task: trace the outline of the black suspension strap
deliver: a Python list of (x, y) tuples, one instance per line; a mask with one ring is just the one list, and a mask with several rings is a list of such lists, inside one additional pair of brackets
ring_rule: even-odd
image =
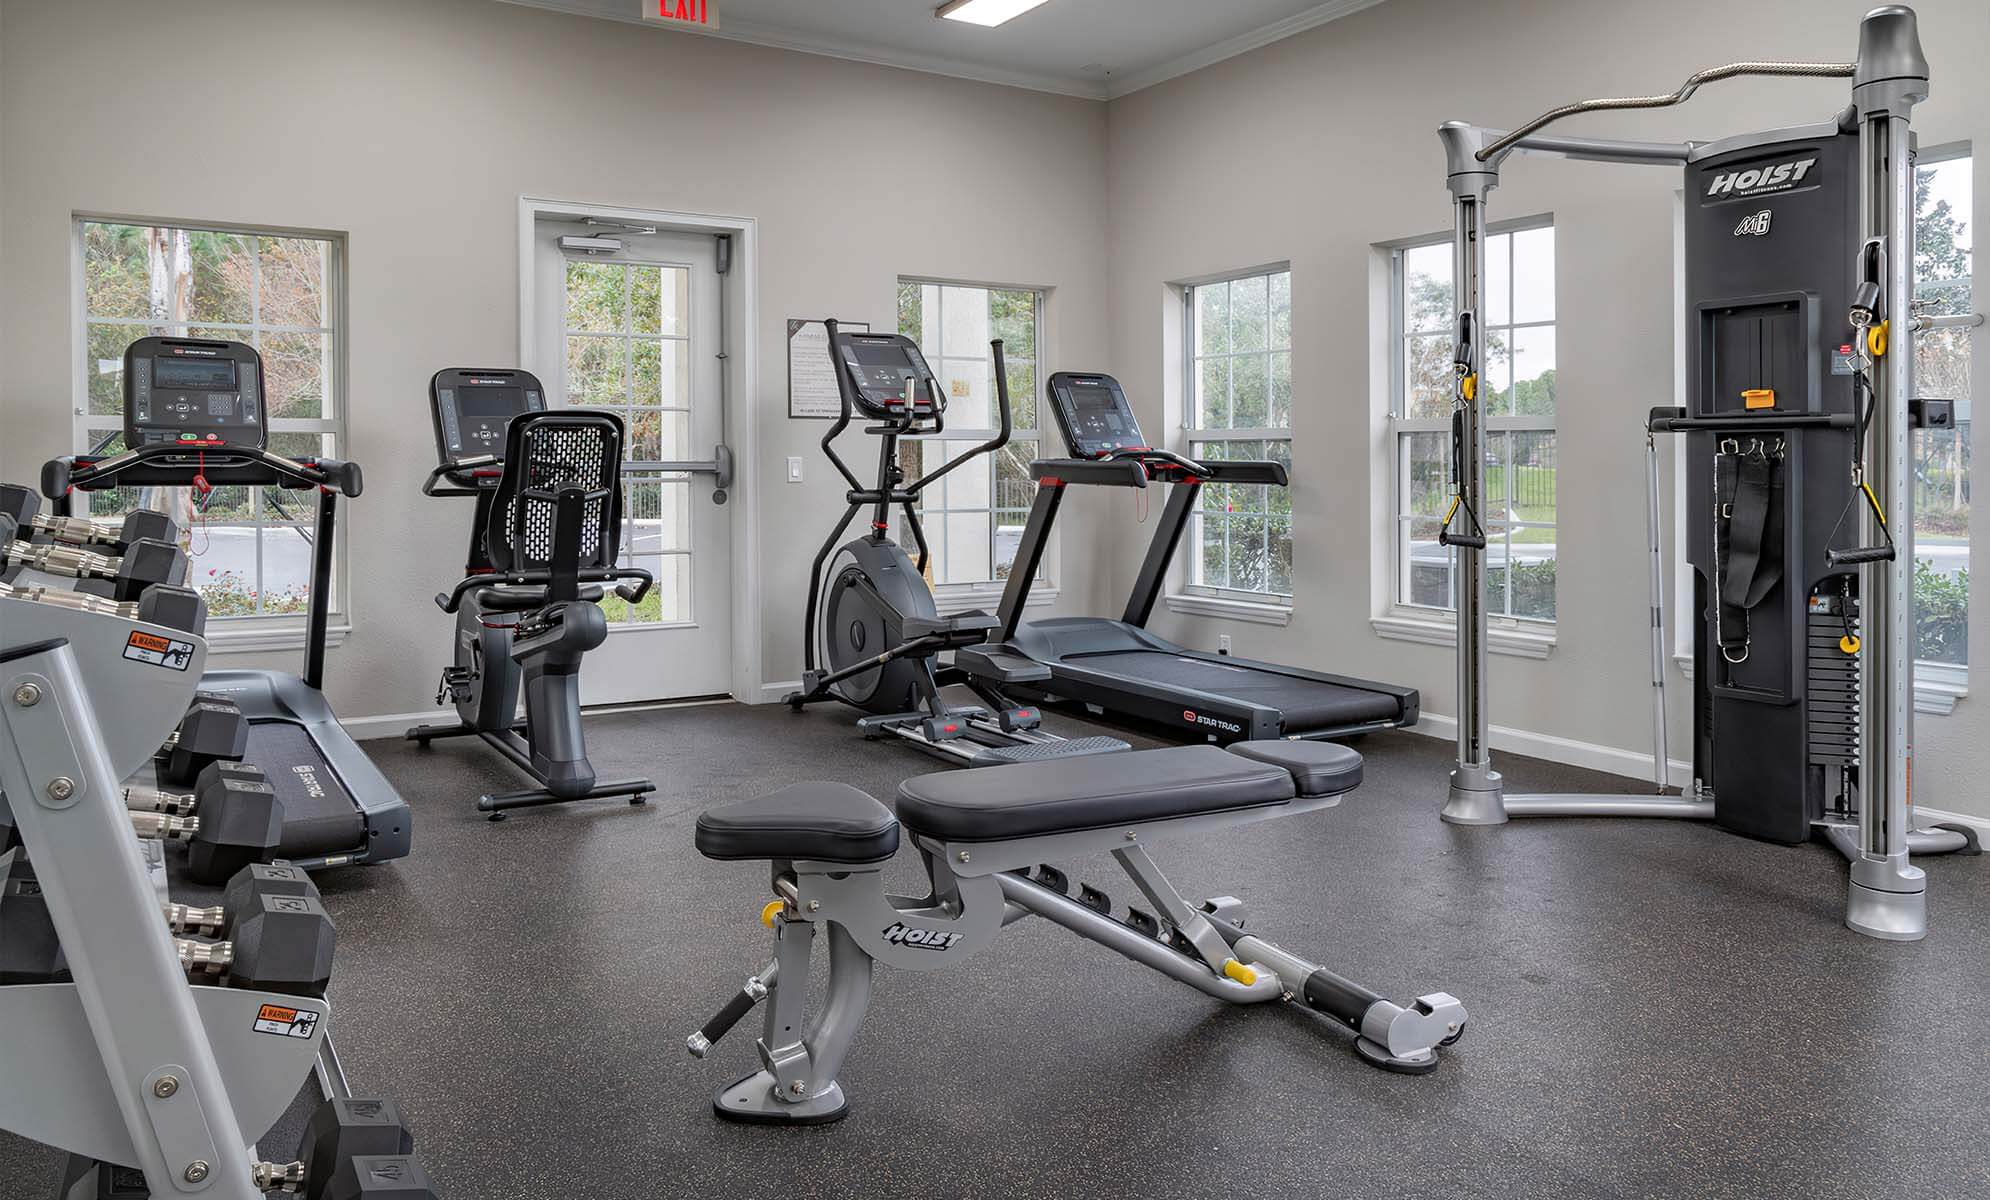
[(1715, 560), (1717, 589), (1717, 636), (1724, 659), (1731, 664), (1745, 663), (1749, 655), (1750, 631), (1749, 614), (1783, 578), (1784, 472), (1785, 447), (1782, 439), (1751, 438), (1745, 449), (1736, 438), (1721, 442), (1715, 460)]

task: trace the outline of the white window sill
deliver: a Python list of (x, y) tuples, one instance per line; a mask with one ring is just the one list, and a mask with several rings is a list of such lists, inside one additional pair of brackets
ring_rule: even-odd
[[(210, 620), (205, 636), (211, 654), (256, 653), (284, 651), (300, 651), (306, 647), (308, 632), (307, 626), (284, 621), (250, 619), (241, 621)], [(339, 647), (351, 629), (350, 623), (328, 625), (325, 644), (328, 649)]]
[[(1456, 620), (1410, 617), (1392, 614), (1371, 618), (1371, 625), (1378, 636), (1388, 639), (1451, 647), (1457, 643)], [(1542, 626), (1539, 631), (1492, 624), (1488, 627), (1487, 644), (1489, 652), (1536, 660), (1547, 659), (1558, 643), (1552, 626)]]
[[(942, 585), (935, 590), (935, 606), (940, 615), (950, 616), (978, 609), (993, 613), (999, 606), (1007, 584), (1002, 581), (992, 581), (987, 583), (973, 584)], [(1032, 590), (1025, 604), (1026, 609), (1053, 604), (1059, 594), (1059, 589), (1039, 582)]]
[(1292, 613), (1291, 605), (1272, 602), (1255, 602), (1231, 598), (1191, 594), (1171, 594), (1164, 597), (1165, 606), (1172, 612), (1196, 616), (1234, 620), (1282, 627), (1289, 624)]

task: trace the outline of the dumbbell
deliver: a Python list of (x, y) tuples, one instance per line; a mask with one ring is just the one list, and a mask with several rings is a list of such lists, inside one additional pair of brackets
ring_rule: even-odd
[(164, 514), (153, 510), (137, 510), (116, 521), (40, 513), (41, 498), (34, 490), (17, 484), (0, 484), (0, 513), (14, 517), (19, 535), (33, 542), (53, 541), (73, 546), (101, 545), (121, 548), (143, 538), (176, 543), (179, 531), (175, 522)]
[(119, 601), (138, 601), (147, 589), (157, 584), (183, 585), (187, 568), (186, 555), (176, 544), (154, 539), (141, 539), (126, 546), (119, 556), (104, 556), (75, 547), (13, 540), (0, 545), (0, 569), (17, 566), (79, 579), (79, 590), (95, 593), (100, 589), (86, 586), (92, 582), (106, 586), (109, 598)]
[(235, 702), (217, 693), (197, 693), (165, 749), (161, 778), (167, 782), (183, 787), (194, 785), (205, 768), (216, 761), (240, 761), (246, 753), (249, 723)]
[[(255, 764), (223, 759), (211, 763), (198, 775), (192, 791), (172, 791), (143, 785), (126, 787), (125, 794), (126, 807), (133, 812), (160, 813), (180, 817), (195, 816), (204, 809), (215, 812), (233, 802), (222, 797), (237, 790), (251, 790), (268, 786), (268, 780), (261, 768)], [(213, 804), (203, 804), (210, 797), (215, 798)]]
[[(221, 906), (202, 908), (166, 903), (161, 914), (173, 934), (227, 935), (221, 942), (175, 938), (181, 964), (191, 973), (227, 979), (229, 986), (294, 995), (322, 996), (329, 982), (336, 945), (336, 930), (307, 875), (286, 863), (247, 867), (230, 881)], [(69, 977), (66, 961), (32, 865), (16, 852), (0, 871), (0, 985), (65, 982)]]
[(329, 985), (336, 945), (336, 928), (320, 902), (315, 897), (264, 893), (256, 896), (245, 910), (232, 912), (231, 937), (225, 941), (175, 940), (182, 965), (191, 974), (220, 980), (230, 987), (321, 998)]
[(287, 1164), (257, 1163), (254, 1182), (265, 1191), (304, 1195), (311, 1200), (433, 1200), (436, 1193), (412, 1155), (414, 1138), (393, 1100), (371, 1098), (335, 1098), (326, 1101), (309, 1117), (302, 1146), (303, 1159)]
[(320, 900), (319, 892), (307, 873), (287, 862), (280, 861), (272, 864), (252, 864), (237, 872), (228, 882), (220, 905), (199, 907), (173, 903), (163, 906), (168, 926), (176, 935), (230, 938), (243, 915), (259, 910), (262, 896), (289, 896)]
[(36, 585), (11, 585), (0, 582), (0, 598), (16, 598), (144, 622), (199, 635), (203, 633), (207, 614), (204, 602), (198, 592), (188, 588), (159, 583), (145, 589), (138, 600), (121, 602), (106, 599), (96, 595)]
[(269, 784), (230, 778), (196, 792), (201, 800), (197, 816), (183, 816), (154, 811), (133, 811), (128, 814), (138, 836), (187, 844), (189, 874), (196, 882), (219, 886), (248, 864), (273, 862), (282, 843), (284, 816), (283, 804)]

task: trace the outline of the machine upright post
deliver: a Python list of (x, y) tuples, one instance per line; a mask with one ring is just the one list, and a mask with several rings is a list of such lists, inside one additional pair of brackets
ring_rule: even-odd
[[(1451, 775), (1449, 793), (1440, 815), (1449, 823), (1496, 824), (1506, 821), (1501, 775), (1492, 768), (1489, 744), (1489, 720), (1484, 701), (1487, 658), (1486, 588), (1486, 546), (1455, 545), (1454, 596), (1457, 612), (1457, 763)], [(1453, 121), (1440, 129), (1449, 164), (1449, 183), (1454, 199), (1454, 305), (1458, 358), (1473, 375), (1483, 369), (1483, 280), (1486, 195), (1497, 184), (1497, 161), (1482, 164), (1476, 156), (1484, 137), (1481, 130)], [(1476, 382), (1461, 380), (1457, 416), (1463, 461), (1453, 464), (1459, 478), (1459, 498), (1467, 514), (1482, 522), (1484, 515), (1486, 436)]]
[[(1884, 308), (1878, 327), (1883, 349), (1872, 366), (1869, 484), (1881, 499), (1897, 550), (1892, 560), (1871, 562), (1861, 568), (1860, 595), (1866, 649), (1860, 658), (1863, 698), (1859, 767), (1860, 815), (1858, 853), (1851, 865), (1846, 925), (1856, 931), (1887, 940), (1917, 940), (1927, 933), (1925, 872), (1910, 863), (1908, 848), (1913, 702), (1913, 549), (1909, 403), (1914, 392), (1913, 267), (1914, 174), (1911, 112), (1929, 93), (1928, 69), (1912, 11), (1900, 5), (1875, 9), (1863, 20), (1853, 94), (1860, 121), (1862, 238), (1879, 240), (1885, 249)], [(1884, 543), (1887, 533), (1868, 511), (1864, 538), (1869, 546)]]

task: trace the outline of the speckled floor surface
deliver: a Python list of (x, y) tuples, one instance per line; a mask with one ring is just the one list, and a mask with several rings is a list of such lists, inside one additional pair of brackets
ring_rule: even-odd
[[(419, 1151), (451, 1200), (781, 1197), (1203, 1198), (1216, 1196), (1499, 1197), (1990, 1197), (1990, 858), (1928, 860), (1934, 934), (1919, 945), (1879, 944), (1841, 928), (1845, 866), (1825, 845), (1779, 849), (1685, 822), (1520, 821), (1498, 829), (1453, 829), (1436, 820), (1449, 744), (1405, 733), (1367, 738), (1368, 782), (1339, 810), (1249, 827), (1199, 846), (1156, 843), (1154, 855), (1186, 895), (1240, 894), (1261, 933), (1390, 994), (1451, 990), (1471, 1008), (1471, 1029), (1431, 1077), (1389, 1076), (1357, 1060), (1345, 1032), (1288, 1009), (1229, 1009), (1048, 926), (1022, 925), (956, 970), (918, 975), (880, 972), (873, 1012), (843, 1074), (854, 1112), (843, 1124), (796, 1131), (725, 1125), (710, 1116), (709, 1093), (750, 1067), (753, 1020), (699, 1063), (681, 1043), (765, 957), (763, 868), (698, 858), (690, 827), (703, 807), (801, 779), (833, 777), (881, 792), (938, 764), (905, 746), (865, 744), (841, 712), (719, 706), (590, 717), (591, 746), (601, 774), (652, 773), (661, 789), (646, 810), (603, 801), (485, 823), (471, 808), (479, 790), (517, 786), (500, 760), (476, 744), (367, 743), (418, 812), (413, 858), (320, 877), (341, 938), (333, 1027), (357, 1089), (397, 1095), (416, 1123)], [(56, 1156), (0, 1134), (0, 1197), (50, 1196)], [(1636, 785), (1507, 757), (1514, 790)], [(1106, 861), (1073, 873), (1126, 893)]]

